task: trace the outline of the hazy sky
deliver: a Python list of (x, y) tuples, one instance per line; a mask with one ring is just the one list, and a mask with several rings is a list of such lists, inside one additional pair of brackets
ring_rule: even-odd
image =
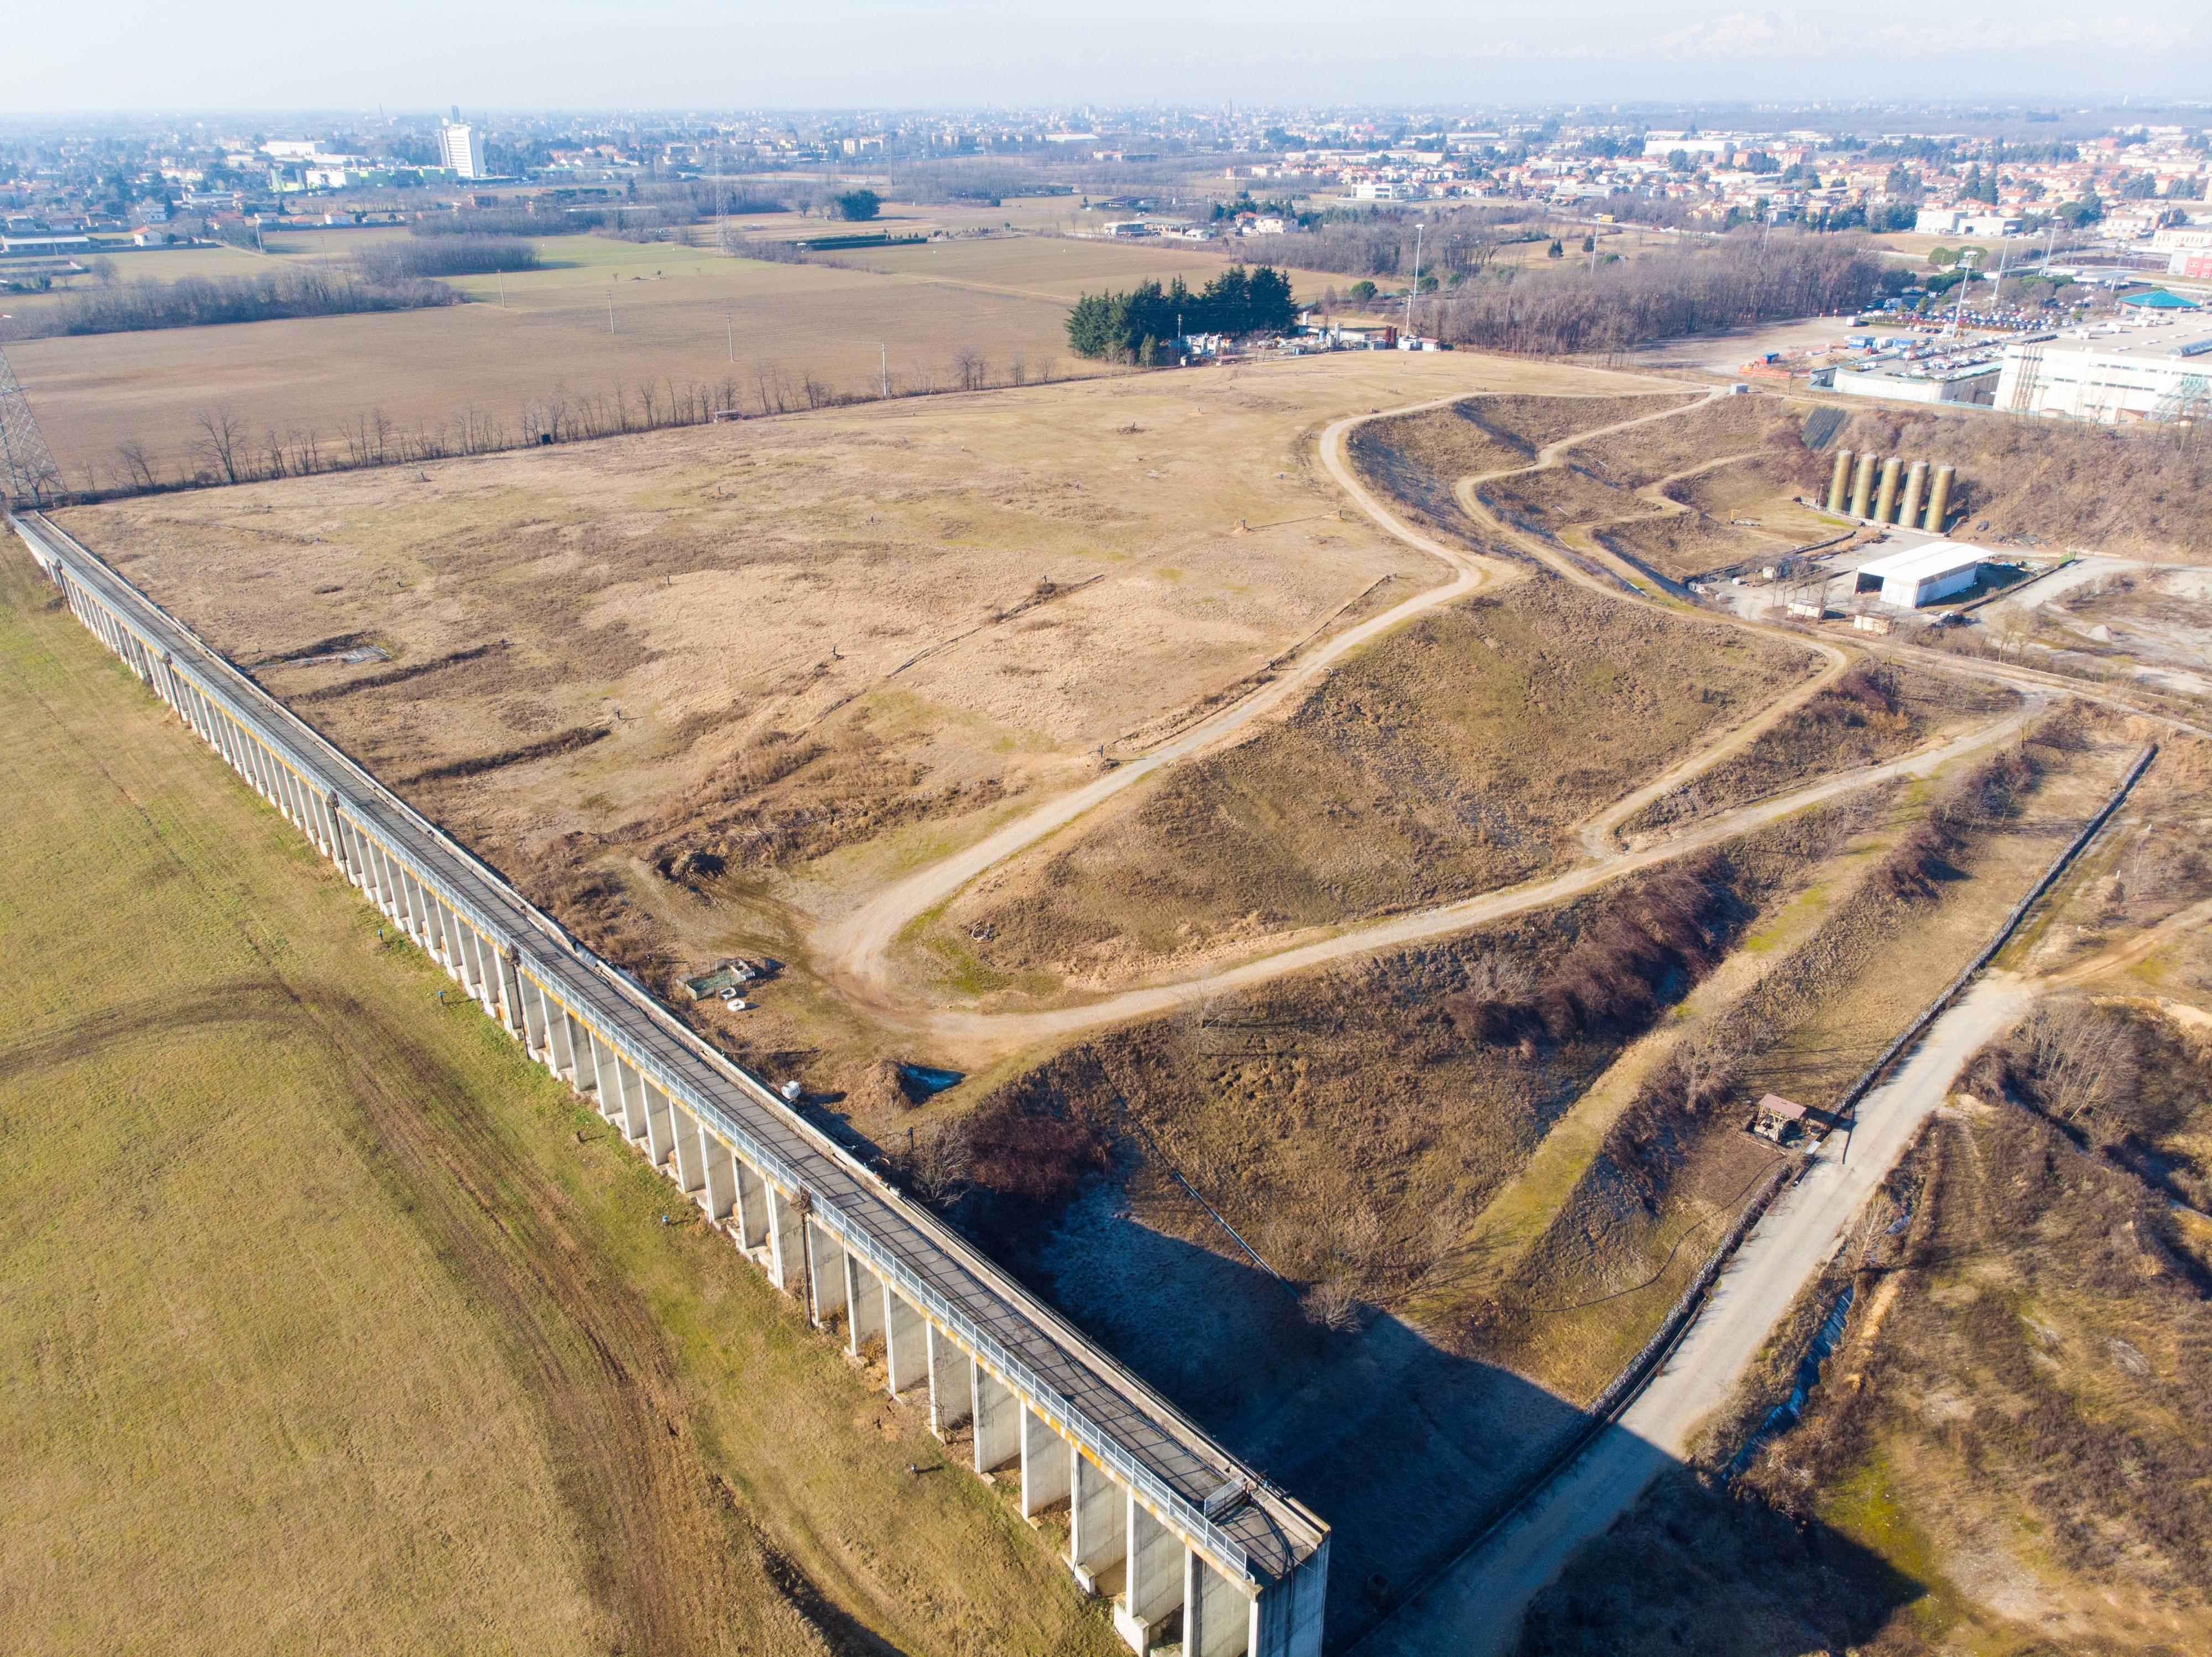
[(58, 110), (386, 108), (856, 107), (1170, 101), (1183, 103), (1403, 102), (1775, 97), (2014, 99), (2212, 98), (2212, 12), (2194, 0), (1942, 0), (1919, 9), (1829, 5), (1772, 12), (1587, 0), (1509, 5), (1420, 0), (1365, 8), (1287, 0), (1261, 6), (1242, 0), (1121, 0), (1100, 6), (956, 0), (926, 6), (875, 0), (787, 0), (787, 3), (579, 5), (568, 0), (377, 0), (371, 5), (249, 6), (221, 0), (20, 0), (0, 36), (7, 64), (4, 114)]

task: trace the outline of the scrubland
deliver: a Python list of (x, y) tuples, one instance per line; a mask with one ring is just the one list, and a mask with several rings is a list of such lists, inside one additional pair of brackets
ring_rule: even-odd
[(1812, 668), (1810, 655), (1720, 627), (1635, 609), (1534, 576), (1421, 619), (1346, 661), (1286, 719), (1222, 754), (1182, 765), (1097, 813), (1079, 833), (1061, 837), (984, 876), (945, 912), (939, 948), (975, 984), (1042, 976), (1083, 989), (1106, 988), (1303, 929), (1460, 898), (1529, 878), (1559, 862), (1567, 825), (1660, 772), (1701, 740), (1739, 721)]

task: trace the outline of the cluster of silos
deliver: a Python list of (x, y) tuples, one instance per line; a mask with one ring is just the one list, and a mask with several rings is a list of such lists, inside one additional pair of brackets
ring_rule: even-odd
[(1881, 458), (1872, 452), (1857, 453), (1847, 448), (1837, 453), (1826, 502), (1827, 511), (1866, 521), (1911, 527), (1917, 524), (1929, 533), (1942, 533), (1945, 527), (1956, 468), (1948, 465), (1932, 469), (1926, 460), (1912, 460), (1908, 470), (1902, 457)]

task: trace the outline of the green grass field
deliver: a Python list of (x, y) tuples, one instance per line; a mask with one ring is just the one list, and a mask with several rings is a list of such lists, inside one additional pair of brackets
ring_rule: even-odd
[(253, 1649), (824, 1652), (1107, 1651), (1111, 1636), (997, 1493), (952, 1471), (911, 1413), (885, 1399), (582, 1106), (529, 1063), (410, 946), (380, 941), (374, 911), (68, 617), (11, 539), (0, 552), (0, 777), (13, 803), (0, 880), (0, 1647), (13, 1652)]

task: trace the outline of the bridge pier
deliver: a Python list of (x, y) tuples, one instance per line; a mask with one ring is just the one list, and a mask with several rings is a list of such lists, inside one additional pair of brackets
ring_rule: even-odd
[(926, 1329), (927, 1361), (930, 1391), (930, 1429), (942, 1441), (956, 1428), (971, 1419), (974, 1409), (969, 1359), (949, 1337), (931, 1322)]
[(974, 1428), (973, 1441), (974, 1471), (980, 1475), (992, 1473), (1018, 1460), (1021, 1453), (1021, 1422), (1025, 1409), (1020, 1398), (978, 1362), (970, 1360)]
[(1021, 1466), (1021, 1516), (1030, 1520), (1068, 1499), (1072, 1484), (1069, 1446), (1042, 1416), (1025, 1406), (1022, 1415), (1020, 1447)]

